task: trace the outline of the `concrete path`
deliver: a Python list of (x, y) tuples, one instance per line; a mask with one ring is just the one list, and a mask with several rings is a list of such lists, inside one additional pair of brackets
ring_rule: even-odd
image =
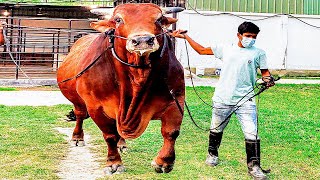
[[(0, 91), (0, 104), (11, 106), (23, 105), (32, 106), (48, 106), (60, 104), (71, 104), (62, 94), (60, 91)], [(219, 79), (211, 78), (205, 78), (193, 77), (193, 84), (196, 86), (210, 86), (214, 88)], [(308, 80), (302, 79), (281, 79), (276, 83), (281, 84), (320, 84), (320, 80), (306, 79)], [(190, 78), (186, 78), (186, 86), (191, 86), (192, 84)]]
[(0, 91), (0, 104), (8, 106), (24, 106), (22, 105), (31, 106), (48, 106), (60, 104), (71, 104), (62, 94), (60, 91)]

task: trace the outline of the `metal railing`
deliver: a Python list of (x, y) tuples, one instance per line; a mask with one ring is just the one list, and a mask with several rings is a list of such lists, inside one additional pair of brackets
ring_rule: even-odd
[(160, 6), (179, 6), (184, 7), (185, 0), (37, 0), (23, 0), (25, 1), (17, 0), (11, 0), (9, 1), (4, 1), (7, 3), (31, 4), (42, 5), (52, 5), (73, 6), (88, 6), (93, 5), (107, 7), (112, 7), (120, 4), (127, 3), (152, 3), (156, 4)]
[(8, 0), (10, 1), (5, 1), (5, 3), (9, 3), (13, 4), (17, 3), (21, 4), (25, 4), (44, 5), (53, 5), (70, 6), (79, 6), (94, 5), (106, 7), (113, 7), (114, 5), (114, 0), (23, 0), (25, 1), (17, 0)]
[(32, 78), (55, 78), (56, 71), (59, 65), (70, 50), (71, 46), (82, 36), (91, 33), (95, 33), (97, 32), (90, 29), (80, 28), (81, 29), (72, 27), (73, 22), (82, 21), (89, 22), (88, 20), (66, 19), (59, 19), (59, 22), (66, 21), (67, 27), (54, 28), (44, 27), (39, 27), (23, 26), (22, 23), (24, 19), (34, 24), (39, 20), (43, 21), (44, 20), (54, 24), (57, 20), (50, 18), (34, 18), (30, 19), (26, 18), (6, 18), (7, 24), (5, 30), (6, 43), (0, 47), (0, 78), (11, 79), (15, 78), (16, 79), (23, 78), (27, 75)]

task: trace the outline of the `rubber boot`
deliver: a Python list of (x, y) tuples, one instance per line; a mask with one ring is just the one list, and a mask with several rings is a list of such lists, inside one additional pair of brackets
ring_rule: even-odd
[(267, 178), (267, 176), (266, 176), (261, 168), (260, 163), (260, 140), (245, 140), (246, 147), (247, 159), (248, 172), (254, 179), (255, 180), (266, 180)]
[(210, 130), (209, 138), (208, 155), (207, 154), (206, 164), (210, 166), (215, 166), (217, 165), (219, 160), (218, 157), (218, 149), (221, 143), (221, 139), (222, 139), (223, 132), (218, 133), (212, 132)]

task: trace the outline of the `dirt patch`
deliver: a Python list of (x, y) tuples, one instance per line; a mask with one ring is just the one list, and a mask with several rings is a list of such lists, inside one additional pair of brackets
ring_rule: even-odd
[(59, 171), (57, 174), (61, 179), (72, 180), (76, 179), (79, 180), (92, 180), (103, 177), (104, 175), (103, 170), (95, 157), (96, 157), (94, 153), (91, 152), (90, 147), (92, 147), (90, 143), (90, 135), (86, 134), (85, 135), (85, 146), (74, 146), (70, 141), (73, 130), (74, 129), (68, 128), (56, 128), (59, 132), (66, 135), (65, 139), (69, 142), (70, 142), (70, 146), (69, 151), (66, 156), (65, 159), (63, 159), (59, 165)]
[(59, 91), (61, 90), (57, 87), (59, 86), (54, 86), (54, 85), (52, 86), (42, 86), (26, 87), (16, 87), (15, 89), (19, 91)]

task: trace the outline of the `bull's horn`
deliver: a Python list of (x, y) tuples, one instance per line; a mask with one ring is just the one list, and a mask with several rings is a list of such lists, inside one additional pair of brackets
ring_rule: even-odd
[(112, 16), (113, 14), (114, 8), (94, 8), (96, 9), (91, 9), (90, 12), (94, 14), (101, 15), (105, 15), (103, 16), (108, 15)]
[(162, 8), (163, 15), (164, 14), (168, 14), (175, 13), (179, 12), (184, 11), (184, 8), (180, 7), (164, 7), (166, 8)]

